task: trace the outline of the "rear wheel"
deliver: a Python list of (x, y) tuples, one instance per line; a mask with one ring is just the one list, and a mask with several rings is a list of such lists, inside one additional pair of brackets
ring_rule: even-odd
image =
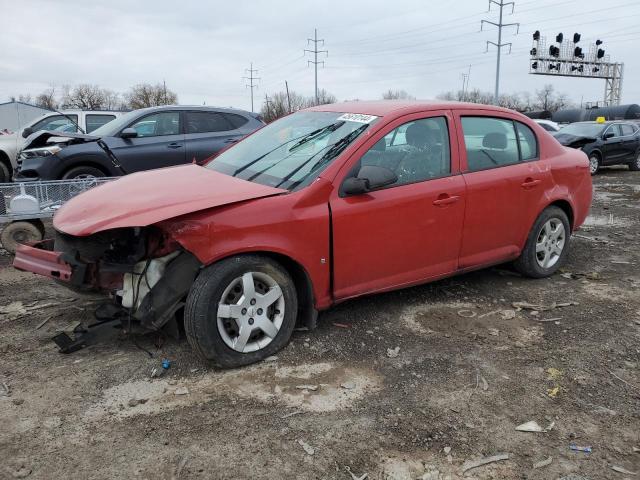
[(635, 160), (630, 163), (629, 164), (629, 169), (632, 171), (640, 171), (640, 153), (639, 151), (635, 158)]
[(80, 166), (72, 168), (63, 175), (62, 179), (66, 180), (69, 179), (88, 179), (104, 177), (105, 175), (101, 170), (95, 167), (87, 166)]
[(592, 153), (589, 157), (589, 166), (591, 175), (595, 175), (599, 170), (601, 165), (600, 157), (596, 154)]
[(35, 225), (28, 221), (16, 221), (8, 224), (3, 228), (0, 234), (0, 242), (5, 249), (14, 255), (18, 245), (21, 244), (36, 242), (43, 239), (43, 232)]
[(550, 276), (558, 270), (564, 262), (568, 252), (570, 233), (570, 226), (567, 216), (563, 210), (554, 206), (545, 209), (540, 215), (533, 226), (521, 255), (514, 263), (517, 270), (524, 275), (535, 278), (542, 278)]
[(195, 281), (188, 296), (185, 311), (185, 333), (192, 348), (203, 358), (222, 368), (233, 368), (257, 362), (278, 351), (288, 343), (296, 323), (297, 309), (296, 289), (290, 276), (280, 264), (266, 257), (249, 255), (230, 258), (205, 268)]
[(0, 160), (0, 183), (7, 183), (11, 181), (11, 171), (9, 167), (4, 161)]

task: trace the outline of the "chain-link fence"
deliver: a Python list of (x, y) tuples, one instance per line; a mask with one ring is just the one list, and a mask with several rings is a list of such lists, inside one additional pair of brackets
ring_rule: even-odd
[(67, 201), (73, 197), (87, 190), (110, 181), (115, 178), (87, 178), (83, 179), (6, 183), (0, 185), (0, 223), (18, 220), (42, 218), (50, 217)]

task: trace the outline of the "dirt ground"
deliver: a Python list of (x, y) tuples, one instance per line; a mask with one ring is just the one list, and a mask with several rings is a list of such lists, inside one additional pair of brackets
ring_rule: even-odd
[[(595, 196), (591, 217), (571, 243), (571, 252), (564, 273), (545, 280), (523, 279), (504, 266), (427, 285), (347, 302), (321, 315), (317, 331), (296, 331), (290, 345), (269, 362), (233, 371), (215, 371), (197, 359), (186, 343), (153, 335), (123, 338), (115, 329), (99, 344), (69, 355), (60, 354), (50, 338), (76, 321), (91, 319), (95, 298), (78, 295), (47, 280), (11, 269), (9, 255), (0, 255), (0, 478), (165, 479), (461, 479), (640, 479), (640, 203), (640, 175), (623, 169), (607, 170), (595, 177)], [(506, 453), (509, 458), (465, 471), (470, 461)], [(515, 427), (530, 421), (538, 422), (542, 432), (518, 432)], [(166, 357), (172, 365), (160, 379), (150, 376)], [(591, 453), (570, 450), (570, 444), (593, 448)], [(513, 302), (527, 302), (541, 306), (515, 309)], [(533, 464), (550, 458), (552, 463), (534, 469)]]

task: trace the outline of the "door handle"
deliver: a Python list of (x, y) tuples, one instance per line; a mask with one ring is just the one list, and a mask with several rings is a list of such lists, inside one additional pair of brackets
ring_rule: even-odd
[(524, 188), (531, 188), (536, 186), (542, 182), (538, 179), (528, 178), (520, 185)]
[(444, 193), (439, 195), (436, 200), (433, 201), (433, 205), (440, 206), (445, 206), (456, 202), (461, 198), (458, 196), (451, 196), (448, 194)]
[(173, 149), (180, 148), (184, 145), (183, 144), (174, 142), (167, 145), (167, 147)]

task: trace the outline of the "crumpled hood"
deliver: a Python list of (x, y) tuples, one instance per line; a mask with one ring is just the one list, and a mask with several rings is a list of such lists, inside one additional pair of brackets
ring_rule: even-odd
[(142, 227), (189, 213), (248, 200), (285, 193), (288, 191), (246, 181), (195, 165), (185, 165), (131, 174), (87, 191), (73, 198), (62, 206), (54, 217), (54, 227), (59, 231), (76, 236), (85, 236), (109, 229), (128, 227)]
[(26, 138), (25, 143), (22, 148), (25, 149), (43, 147), (53, 143), (64, 143), (68, 144), (77, 143), (81, 143), (98, 140), (100, 137), (85, 134), (65, 132), (41, 130), (31, 134)]
[(556, 140), (564, 146), (575, 148), (580, 148), (590, 143), (597, 141), (597, 138), (593, 137), (583, 136), (578, 136), (570, 134), (562, 133), (556, 133), (553, 135), (556, 139)]

